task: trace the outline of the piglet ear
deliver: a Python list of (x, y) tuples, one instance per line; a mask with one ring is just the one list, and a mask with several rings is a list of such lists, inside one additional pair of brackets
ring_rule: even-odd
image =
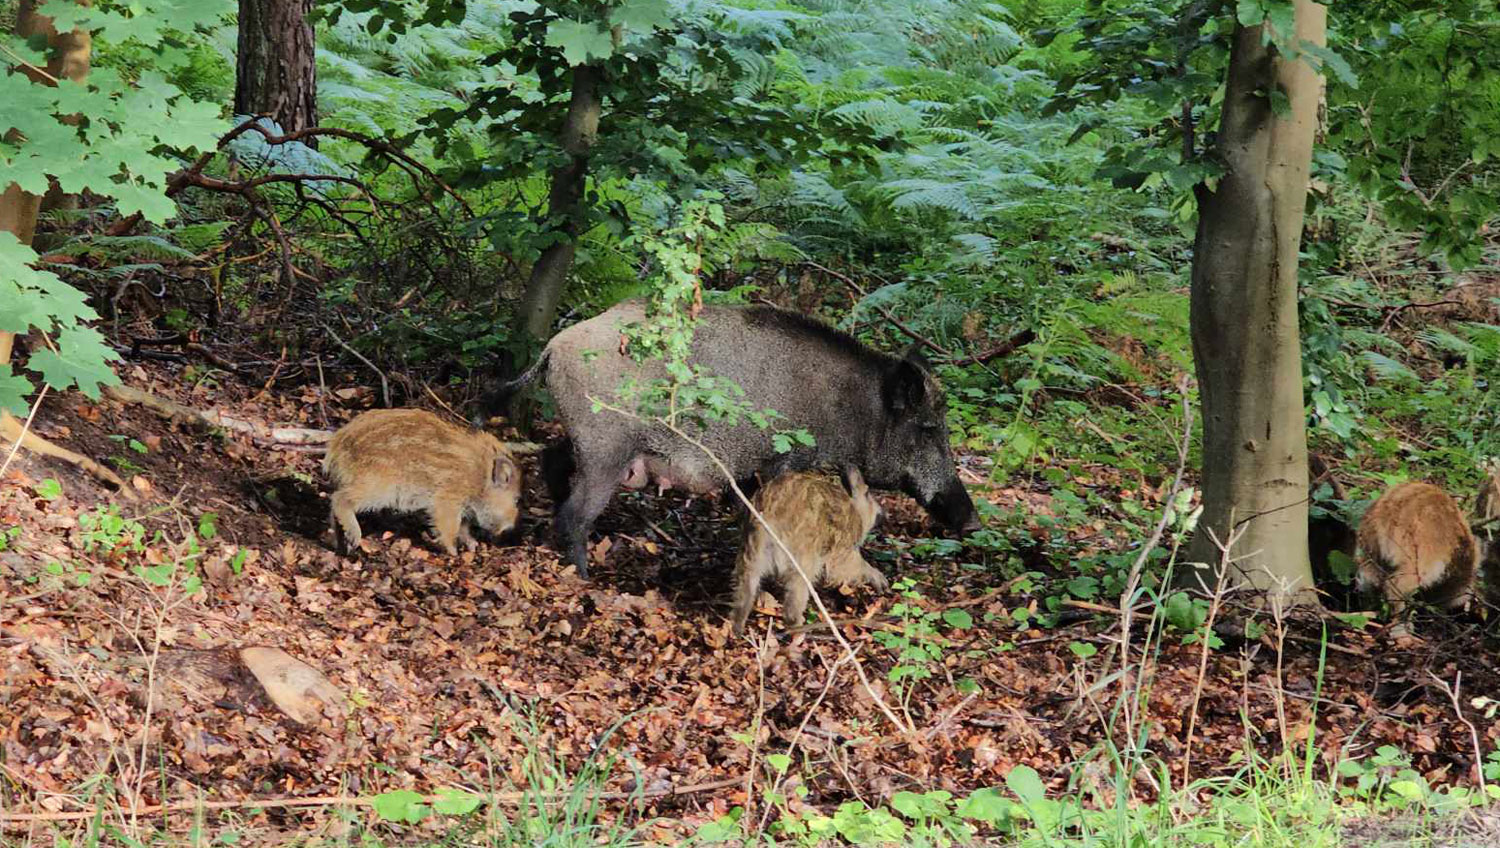
[(502, 454), (496, 456), (492, 469), (491, 481), (495, 487), (508, 487), (515, 478), (517, 470), (515, 464), (511, 458)]
[(911, 407), (919, 406), (925, 398), (926, 390), (926, 370), (910, 359), (904, 358), (890, 368), (885, 374), (882, 389), (886, 405), (889, 410), (899, 412)]
[(855, 499), (863, 498), (868, 492), (868, 486), (861, 473), (857, 467), (850, 465), (844, 469), (844, 481), (849, 492)]

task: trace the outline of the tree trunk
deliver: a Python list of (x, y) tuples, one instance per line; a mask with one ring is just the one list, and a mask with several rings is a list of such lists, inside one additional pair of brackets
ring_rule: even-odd
[[(314, 33), (308, 18), (312, 0), (239, 0), (238, 41), (234, 110), (237, 115), (270, 116), (288, 133), (316, 126), (316, 85)], [(310, 138), (303, 143), (316, 147), (316, 139)]]
[[(1297, 298), (1298, 254), (1319, 97), (1319, 75), (1305, 61), (1285, 58), (1263, 42), (1261, 27), (1237, 27), (1233, 37), (1217, 150), (1227, 171), (1214, 191), (1198, 186), (1199, 217), (1191, 278), (1191, 336), (1203, 410), (1203, 511), (1188, 560), (1209, 565), (1196, 569), (1193, 582), (1211, 588), (1221, 556), (1213, 537), (1224, 543), (1236, 529), (1243, 531), (1231, 552), (1237, 560), (1225, 572), (1226, 583), (1282, 595), (1295, 603), (1312, 599), (1307, 520), (1308, 473)], [(1325, 42), (1326, 8), (1308, 0), (1296, 0), (1296, 39), (1321, 45)], [(1279, 91), (1287, 96), (1291, 114), (1278, 118), (1266, 93)]]
[(588, 154), (596, 139), (602, 106), (599, 88), (601, 69), (590, 64), (574, 67), (570, 104), (561, 132), (560, 143), (567, 156), (566, 162), (552, 170), (549, 197), (550, 232), (553, 239), (533, 267), (519, 307), (517, 328), (522, 339), (531, 349), (551, 335), (551, 328), (575, 256), (577, 240), (581, 234), (585, 217), (584, 198), (588, 173)]
[[(83, 82), (87, 77), (91, 63), (91, 33), (81, 29), (63, 33), (57, 32), (51, 19), (36, 14), (37, 0), (21, 0), (17, 13), (16, 33), (24, 37), (45, 36), (50, 49), (46, 70), (51, 78)], [(57, 209), (77, 209), (77, 197), (63, 193), (54, 181), (45, 196), (36, 200), (42, 211)], [(39, 74), (28, 72), (33, 82), (51, 83)], [(80, 0), (79, 5), (92, 6), (91, 0)], [(76, 118), (66, 122), (75, 124)]]

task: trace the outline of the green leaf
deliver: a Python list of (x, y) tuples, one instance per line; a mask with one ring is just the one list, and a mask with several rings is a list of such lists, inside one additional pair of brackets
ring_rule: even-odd
[(1427, 789), (1423, 784), (1415, 780), (1396, 780), (1391, 782), (1390, 789), (1398, 795), (1410, 801), (1417, 801), (1423, 799), (1427, 794)]
[(765, 757), (767, 763), (780, 774), (785, 774), (790, 767), (791, 763), (791, 758), (785, 754), (770, 754)]
[(29, 414), (30, 406), (27, 398), (33, 390), (32, 384), (23, 376), (12, 373), (9, 364), (0, 365), (0, 409), (8, 410), (21, 418)]
[(973, 626), (973, 620), (971, 614), (965, 610), (955, 608), (942, 611), (942, 620), (951, 628), (962, 630), (967, 629)]
[(42, 350), (34, 352), (28, 361), (28, 368), (41, 374), (46, 382), (55, 388), (65, 389), (76, 385), (88, 397), (98, 399), (100, 385), (117, 385), (120, 381), (105, 362), (120, 360), (120, 355), (105, 345), (102, 336), (91, 327), (66, 327), (59, 331), (57, 341), (58, 351)]
[(214, 539), (217, 534), (217, 528), (216, 524), (218, 516), (216, 512), (205, 512), (200, 517), (197, 528), (197, 536), (205, 541)]
[(1080, 659), (1087, 659), (1097, 654), (1097, 648), (1093, 643), (1075, 641), (1070, 643), (1069, 648), (1072, 653)]
[(1353, 70), (1346, 60), (1335, 51), (1325, 46), (1303, 40), (1298, 43), (1298, 48), (1303, 52), (1319, 60), (1317, 67), (1324, 72), (1332, 71), (1333, 75), (1342, 83), (1350, 88), (1355, 89), (1359, 88), (1359, 81)]
[(240, 574), (248, 557), (248, 552), (242, 548), (234, 554), (230, 561), (230, 565), (231, 571), (235, 574)]
[(1010, 819), (1013, 802), (1001, 795), (997, 789), (987, 787), (976, 790), (957, 807), (956, 814), (963, 818), (992, 825), (1002, 825)]
[(1253, 27), (1259, 25), (1265, 18), (1265, 11), (1261, 4), (1260, 0), (1237, 0), (1236, 17), (1239, 24), (1246, 27)]
[(467, 815), (478, 809), (484, 801), (482, 796), (456, 788), (449, 787), (441, 789), (437, 792), (438, 798), (433, 804), (434, 811), (440, 814), (460, 816)]
[(1022, 802), (1031, 805), (1035, 804), (1045, 799), (1045, 788), (1037, 772), (1031, 767), (1022, 765), (1014, 767), (1006, 776), (1006, 785)]
[(154, 566), (138, 566), (135, 571), (139, 577), (150, 584), (159, 587), (165, 587), (170, 585), (174, 567), (171, 563)]
[(410, 790), (396, 790), (371, 797), (371, 802), (376, 814), (382, 819), (388, 821), (414, 823), (421, 821), (427, 814), (428, 808), (422, 804), (423, 796)]
[(37, 495), (45, 500), (52, 501), (62, 496), (62, 488), (59, 482), (54, 478), (44, 478), (36, 488)]
[(564, 59), (572, 66), (584, 64), (591, 60), (607, 59), (612, 55), (614, 47), (610, 33), (597, 25), (565, 18), (553, 21), (547, 26), (546, 45), (561, 49)]
[(611, 21), (638, 33), (647, 34), (657, 27), (665, 27), (672, 22), (672, 9), (667, 0), (626, 0), (623, 4), (611, 13)]

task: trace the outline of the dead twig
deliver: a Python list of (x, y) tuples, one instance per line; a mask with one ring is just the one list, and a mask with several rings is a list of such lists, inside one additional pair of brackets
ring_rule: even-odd
[(1486, 783), (1483, 766), (1484, 758), (1479, 735), (1475, 726), (1463, 713), (1460, 692), (1462, 671), (1456, 672), (1454, 681), (1451, 686), (1429, 670), (1429, 675), (1449, 697), (1454, 709), (1455, 715), (1461, 723), (1465, 725), (1470, 733), (1474, 756), (1472, 770), (1479, 785), (1480, 797), (1486, 797)]
[[(894, 326), (914, 341), (933, 351), (946, 359), (952, 359), (953, 355), (946, 349), (909, 327), (892, 313), (881, 305), (875, 303), (874, 308)], [(804, 265), (824, 273), (842, 282), (862, 298), (869, 296), (862, 286), (850, 277), (813, 261), (804, 261)]]
[[(311, 796), (303, 798), (248, 799), (239, 801), (193, 801), (143, 806), (134, 811), (137, 816), (220, 810), (258, 810), (291, 808), (346, 807), (372, 807), (376, 800), (371, 796)], [(663, 789), (628, 792), (602, 792), (592, 795), (593, 800), (608, 801), (681, 796), (725, 789), (741, 784), (741, 778), (735, 778)], [(88, 808), (83, 810), (40, 813), (0, 813), (0, 824), (7, 825), (36, 822), (81, 821), (103, 814), (100, 808)], [(530, 791), (514, 791), (480, 794), (476, 796), (491, 804), (513, 804), (541, 800), (547, 803), (561, 803), (572, 797), (575, 790), (560, 790), (549, 793), (537, 793)], [(422, 803), (433, 804), (448, 796), (432, 795), (423, 797)]]
[(367, 358), (352, 347), (341, 338), (327, 323), (321, 325), (333, 340), (376, 373), (380, 377), (383, 401), (385, 408), (391, 408), (391, 399), (388, 380), (383, 371)]

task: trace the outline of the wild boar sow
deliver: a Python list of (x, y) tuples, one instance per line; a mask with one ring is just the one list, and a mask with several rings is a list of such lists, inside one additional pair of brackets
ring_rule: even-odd
[(752, 515), (745, 516), (744, 541), (737, 561), (732, 619), (735, 634), (742, 633), (765, 578), (777, 579), (783, 586), (784, 622), (788, 628), (801, 624), (810, 598), (809, 581), (814, 585), (863, 584), (882, 591), (888, 586), (886, 578), (864, 560), (859, 547), (879, 517), (879, 506), (856, 468), (846, 469), (844, 484), (824, 474), (801, 472), (780, 475), (758, 491), (752, 501), (765, 523), (758, 522)]
[(356, 513), (384, 508), (427, 512), (439, 545), (450, 555), (456, 553), (455, 540), (472, 550), (476, 543), (465, 527), (470, 522), (497, 536), (515, 525), (521, 480), (517, 463), (500, 442), (489, 434), (450, 424), (431, 413), (410, 408), (365, 411), (339, 430), (331, 440), (323, 468), (336, 488), (331, 500), (330, 522), (339, 551), (344, 554), (358, 547), (362, 536)]
[[(769, 433), (746, 422), (738, 426), (712, 422), (694, 435), (725, 464), (736, 481), (822, 465), (858, 467), (871, 487), (905, 491), (950, 530), (978, 529), (973, 503), (957, 476), (949, 446), (944, 393), (920, 356), (895, 357), (869, 348), (848, 335), (801, 315), (770, 307), (707, 306), (702, 310), (692, 345), (692, 363), (742, 386), (751, 405), (781, 412), (788, 427), (808, 429), (817, 443), (780, 456), (773, 450)], [(625, 381), (661, 379), (666, 375), (659, 361), (640, 365), (621, 351), (621, 326), (644, 319), (643, 304), (631, 300), (561, 331), (547, 346), (537, 364), (516, 381), (491, 392), (486, 405), (493, 411), (506, 394), (546, 369), (546, 380), (572, 444), (571, 471), (555, 525), (566, 558), (586, 576), (587, 542), (592, 525), (621, 484), (640, 488), (649, 478), (694, 491), (719, 489), (729, 481), (705, 454), (663, 428), (607, 410), (593, 412), (593, 399), (615, 402)]]

